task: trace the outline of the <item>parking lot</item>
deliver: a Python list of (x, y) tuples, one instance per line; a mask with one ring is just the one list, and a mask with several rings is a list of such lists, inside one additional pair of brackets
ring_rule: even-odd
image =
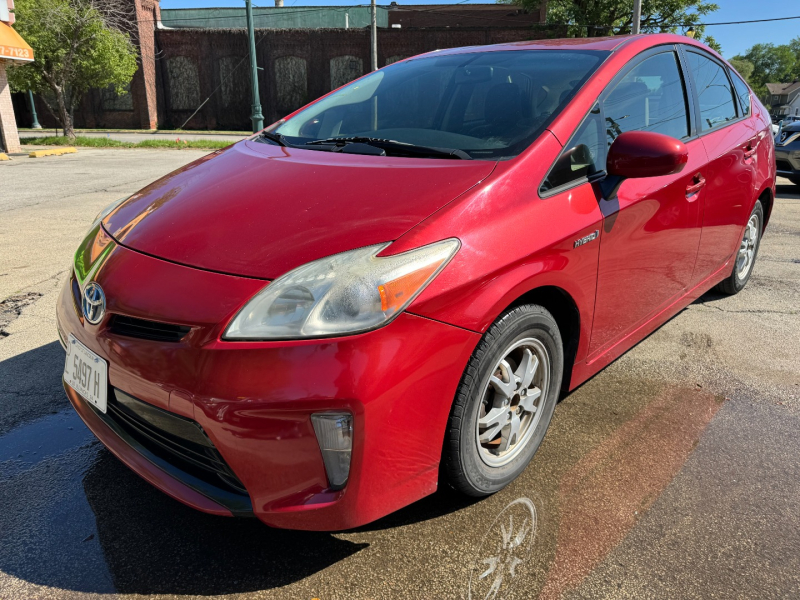
[(170, 499), (133, 474), (96, 441), (69, 406), (61, 385), (64, 354), (55, 336), (55, 302), (75, 248), (99, 209), (204, 153), (200, 151), (81, 149), (78, 154), (39, 160), (23, 158), (0, 164), (0, 507), (0, 598), (217, 596), (302, 599), (397, 598), (800, 598), (800, 188), (783, 179), (748, 288), (733, 298), (708, 293), (560, 403), (542, 447), (524, 474), (501, 493), (475, 502), (442, 491), (362, 529), (334, 534), (273, 530), (254, 519), (237, 520), (200, 514)]

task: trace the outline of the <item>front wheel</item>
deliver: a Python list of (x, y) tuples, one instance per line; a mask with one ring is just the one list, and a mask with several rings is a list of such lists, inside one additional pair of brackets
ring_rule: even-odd
[(540, 445), (551, 420), (560, 390), (564, 362), (561, 336), (557, 325), (551, 314), (541, 306), (523, 305), (507, 311), (489, 328), (470, 359), (455, 398), (446, 434), (442, 460), (444, 474), (453, 488), (471, 496), (485, 496), (498, 491), (516, 478), (525, 468)]
[(760, 201), (756, 201), (755, 205), (744, 231), (740, 246), (735, 258), (732, 272), (730, 276), (718, 284), (717, 290), (728, 295), (736, 294), (744, 288), (750, 278), (757, 255), (763, 228), (763, 208)]

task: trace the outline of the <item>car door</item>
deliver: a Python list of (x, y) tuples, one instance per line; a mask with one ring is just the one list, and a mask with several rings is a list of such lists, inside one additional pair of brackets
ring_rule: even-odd
[(683, 51), (694, 91), (695, 109), (698, 118), (697, 130), (710, 162), (704, 170), (706, 189), (701, 238), (693, 280), (698, 283), (721, 268), (738, 247), (744, 226), (748, 219), (755, 193), (756, 171), (755, 161), (760, 139), (749, 114), (744, 114), (744, 105), (739, 106), (734, 96), (734, 89), (726, 66), (698, 48), (683, 45)]
[(700, 239), (705, 179), (706, 154), (702, 142), (693, 138), (692, 107), (689, 101), (689, 92), (676, 46), (661, 46), (639, 56), (620, 73), (601, 96), (600, 101), (608, 147), (620, 133), (637, 130), (661, 133), (684, 141), (689, 151), (688, 164), (679, 174), (660, 177), (624, 180), (615, 198), (599, 200), (604, 219), (600, 242), (595, 310), (588, 361), (603, 354), (683, 294), (691, 282)]

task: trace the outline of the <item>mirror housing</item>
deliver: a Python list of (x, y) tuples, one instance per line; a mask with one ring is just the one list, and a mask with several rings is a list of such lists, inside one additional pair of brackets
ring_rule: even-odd
[(688, 150), (682, 142), (669, 136), (653, 132), (631, 131), (620, 134), (614, 141), (609, 149), (606, 164), (607, 177), (601, 184), (604, 197), (610, 199), (615, 196), (622, 182), (629, 178), (655, 177), (675, 174), (680, 172), (688, 162)]

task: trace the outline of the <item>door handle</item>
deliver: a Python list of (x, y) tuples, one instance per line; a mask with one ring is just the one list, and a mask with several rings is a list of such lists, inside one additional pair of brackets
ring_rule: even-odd
[(747, 159), (752, 158), (755, 154), (757, 150), (757, 144), (755, 145), (751, 142), (750, 141), (744, 151), (744, 158)]
[(693, 177), (693, 183), (686, 187), (686, 194), (687, 198), (695, 194), (706, 185), (706, 179), (699, 173)]

